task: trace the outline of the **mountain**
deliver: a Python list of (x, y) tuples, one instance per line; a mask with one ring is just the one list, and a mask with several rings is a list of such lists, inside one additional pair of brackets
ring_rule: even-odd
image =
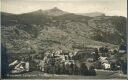
[(57, 16), (65, 14), (68, 14), (68, 12), (63, 11), (56, 7), (52, 8), (54, 9), (44, 10), (43, 13), (48, 15), (51, 16)]
[(54, 9), (46, 10), (42, 11), (42, 10), (35, 11), (33, 12), (16, 15), (9, 15), (11, 14), (5, 15), (7, 13), (2, 13), (1, 15), (2, 21), (1, 19), (2, 25), (1, 29), (2, 37), (1, 35), (2, 41), (2, 45), (6, 48), (9, 53), (42, 53), (47, 50), (51, 49), (72, 51), (78, 49), (83, 49), (87, 47), (107, 46), (113, 49), (113, 48), (117, 48), (118, 44), (119, 46), (121, 42), (126, 42), (126, 30), (125, 32), (126, 26), (126, 18), (121, 16), (104, 16), (90, 17), (81, 15), (77, 15), (73, 13), (69, 13), (56, 8), (52, 8)]
[[(54, 8), (46, 10), (40, 10), (42, 9), (35, 11), (29, 13), (30, 14), (37, 15), (41, 15), (54, 16), (59, 16), (64, 14), (68, 14), (69, 13), (62, 10), (58, 9), (60, 8), (54, 7)], [(27, 13), (25, 13), (25, 14), (29, 14)]]
[(78, 15), (88, 16), (91, 17), (104, 16), (105, 16), (105, 14), (100, 12), (93, 12), (91, 13), (75, 13)]

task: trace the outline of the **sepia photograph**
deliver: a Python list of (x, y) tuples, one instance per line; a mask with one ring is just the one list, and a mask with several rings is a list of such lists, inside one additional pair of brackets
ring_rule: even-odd
[(88, 80), (92, 79), (96, 80), (97, 79), (110, 79), (115, 80), (119, 79), (123, 80), (127, 80), (127, 56), (128, 58), (127, 51), (127, 36), (128, 38), (127, 32), (128, 26), (126, 26), (127, 22), (127, 0), (1, 0), (1, 12), (0, 10), (1, 18), (1, 34), (0, 32), (1, 38), (1, 79), (44, 79), (77, 79), (75, 80), (83, 79)]

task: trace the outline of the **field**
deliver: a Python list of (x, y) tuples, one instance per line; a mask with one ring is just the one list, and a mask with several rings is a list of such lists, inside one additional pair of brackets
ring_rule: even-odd
[(126, 75), (122, 75), (118, 72), (120, 71), (112, 71), (102, 70), (98, 70), (96, 71), (97, 75), (95, 76), (91, 76), (77, 75), (64, 75), (50, 74), (42, 73), (44, 72), (35, 71), (22, 74), (10, 75), (8, 75), (8, 78), (12, 78), (15, 79), (13, 78), (18, 79), (22, 78), (27, 79), (31, 79), (29, 78), (34, 79), (125, 79), (128, 77)]

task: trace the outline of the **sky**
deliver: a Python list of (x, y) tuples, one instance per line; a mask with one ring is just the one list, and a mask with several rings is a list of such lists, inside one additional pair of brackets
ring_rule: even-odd
[(84, 13), (97, 12), (101, 12), (107, 14), (105, 15), (114, 16), (125, 16), (126, 18), (127, 14), (127, 0), (1, 0), (1, 11), (11, 13), (19, 14), (23, 13), (30, 12), (41, 9), (43, 10), (50, 9), (54, 7), (57, 7), (62, 10), (65, 11), (73, 13)]

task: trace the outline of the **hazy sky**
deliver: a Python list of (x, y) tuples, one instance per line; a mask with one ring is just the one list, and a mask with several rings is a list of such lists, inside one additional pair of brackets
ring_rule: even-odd
[(5, 12), (14, 13), (18, 14), (23, 13), (34, 11), (40, 9), (44, 10), (46, 9), (50, 9), (54, 7), (56, 7), (60, 8), (60, 9), (68, 12), (77, 13), (81, 13), (98, 12), (102, 12), (106, 14), (107, 15), (114, 15), (123, 16), (127, 16), (127, 0), (2, 0), (1, 6), (2, 4), (1, 10)]

